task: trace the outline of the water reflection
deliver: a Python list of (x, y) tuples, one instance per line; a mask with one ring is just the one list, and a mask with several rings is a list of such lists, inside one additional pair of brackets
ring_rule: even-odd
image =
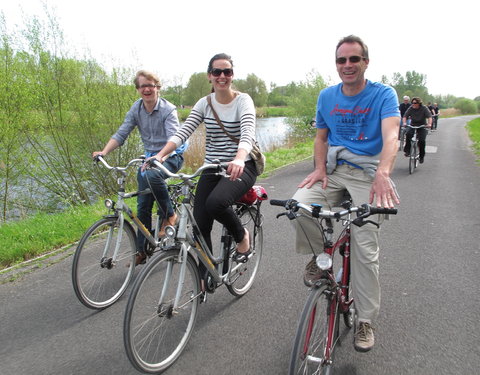
[(257, 140), (260, 146), (261, 150), (268, 151), (280, 147), (284, 146), (288, 138), (291, 128), (287, 121), (287, 117), (272, 117), (268, 118), (258, 118), (257, 121), (256, 134)]

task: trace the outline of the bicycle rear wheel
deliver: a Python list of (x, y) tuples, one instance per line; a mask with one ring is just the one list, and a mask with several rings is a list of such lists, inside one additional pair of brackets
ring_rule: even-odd
[(192, 333), (196, 319), (200, 293), (200, 283), (197, 266), (191, 255), (182, 261), (186, 263), (182, 289), (178, 305), (174, 308), (174, 302), (180, 280), (181, 263), (178, 250), (170, 250), (152, 258), (136, 279), (127, 304), (124, 322), (124, 343), (128, 358), (135, 368), (146, 373), (160, 373), (173, 364), (185, 348)]
[(253, 283), (260, 264), (263, 251), (263, 229), (261, 225), (261, 218), (257, 216), (259, 210), (255, 207), (249, 207), (241, 213), (239, 217), (243, 225), (249, 232), (252, 255), (246, 263), (242, 264), (235, 274), (230, 277), (230, 284), (227, 284), (227, 288), (232, 295), (237, 296), (242, 296), (249, 291)]
[[(121, 233), (119, 229), (119, 220), (115, 217), (101, 219), (93, 224), (84, 234), (78, 245), (73, 259), (72, 270), (72, 280), (75, 293), (79, 300), (86, 306), (93, 309), (103, 309), (115, 303), (124, 293), (133, 277), (135, 264), (135, 234), (133, 230), (128, 224), (124, 223)], [(115, 247), (120, 237), (120, 244), (116, 259), (113, 259)]]
[[(295, 339), (290, 361), (289, 375), (306, 374), (331, 374), (333, 353), (338, 335), (338, 304), (335, 296), (327, 285), (321, 285), (320, 287), (311, 289), (310, 294), (307, 300), (300, 318)], [(328, 341), (329, 330), (333, 330), (332, 339), (332, 343)]]

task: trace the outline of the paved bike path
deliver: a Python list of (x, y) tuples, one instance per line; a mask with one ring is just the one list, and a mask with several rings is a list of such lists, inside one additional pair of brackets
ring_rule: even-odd
[[(427, 136), (427, 145), (437, 148), (435, 153), (430, 152), (413, 175), (408, 175), (408, 161), (400, 152), (393, 176), (401, 195), (400, 213), (384, 225), (382, 234), (381, 269), (383, 299), (381, 313), (377, 323), (377, 344), (372, 352), (361, 354), (354, 352), (349, 332), (337, 354), (336, 374), (474, 374), (480, 360), (478, 320), (475, 313), (480, 303), (478, 291), (480, 250), (478, 236), (480, 225), (478, 190), (480, 183), (480, 170), (470, 149), (464, 128), (467, 117), (439, 120), (438, 131)], [(286, 374), (296, 323), (308, 291), (302, 284), (302, 273), (307, 260), (292, 251), (292, 230), (287, 218), (274, 219), (280, 208), (263, 205), (265, 240), (264, 258), (254, 288), (245, 296), (237, 300), (224, 287), (209, 297), (207, 304), (201, 306), (194, 333), (184, 353), (165, 374)], [(11, 283), (0, 285), (0, 374), (136, 374), (125, 355), (122, 336), (123, 315), (129, 291), (116, 305), (99, 312), (87, 309), (76, 300), (70, 281), (71, 256), (62, 261), (36, 270)], [(312, 161), (306, 161), (284, 168), (262, 182), (272, 199), (291, 198), (297, 183), (312, 169)]]

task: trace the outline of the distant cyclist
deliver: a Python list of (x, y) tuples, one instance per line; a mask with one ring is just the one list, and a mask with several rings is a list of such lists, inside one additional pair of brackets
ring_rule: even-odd
[(435, 130), (437, 130), (438, 118), (440, 114), (439, 108), (437, 103), (434, 103), (433, 108), (434, 113), (433, 116), (432, 127), (432, 131)]
[(406, 126), (408, 117), (411, 119), (411, 126), (417, 126), (426, 125), (426, 127), (417, 129), (409, 128), (406, 134), (406, 140), (404, 148), (405, 157), (410, 157), (411, 140), (415, 131), (417, 131), (419, 152), (419, 162), (423, 164), (425, 155), (426, 139), (428, 132), (427, 128), (431, 128), (432, 120), (432, 113), (427, 107), (422, 104), (422, 100), (418, 97), (414, 97), (411, 102), (411, 106), (408, 108), (403, 117), (403, 126)]
[[(405, 96), (403, 97), (403, 101), (399, 106), (399, 107), (401, 118), (403, 118), (405, 113), (407, 110), (411, 105), (409, 96)], [(398, 139), (400, 139), (402, 130), (402, 126), (400, 126), (399, 130), (399, 134)], [(408, 125), (409, 123), (409, 118), (407, 123)]]

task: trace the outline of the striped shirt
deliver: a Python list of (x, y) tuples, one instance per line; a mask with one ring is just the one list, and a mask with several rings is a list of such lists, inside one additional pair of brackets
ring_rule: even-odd
[[(253, 101), (249, 95), (244, 93), (240, 93), (235, 97), (233, 101), (227, 104), (222, 104), (216, 101), (214, 93), (210, 94), (213, 106), (220, 120), (229, 134), (234, 137), (240, 140), (239, 145), (230, 138), (217, 123), (210, 107), (207, 102), (206, 97), (202, 98), (196, 103), (186, 121), (176, 133), (169, 140), (174, 142), (178, 146), (185, 142), (203, 121), (206, 129), (206, 148), (205, 163), (210, 163), (217, 159), (223, 162), (228, 162), (233, 160), (237, 153), (238, 148), (242, 148), (249, 154), (252, 149), (255, 139), (255, 126), (256, 122), (255, 109)], [(251, 159), (248, 154), (246, 160)]]

